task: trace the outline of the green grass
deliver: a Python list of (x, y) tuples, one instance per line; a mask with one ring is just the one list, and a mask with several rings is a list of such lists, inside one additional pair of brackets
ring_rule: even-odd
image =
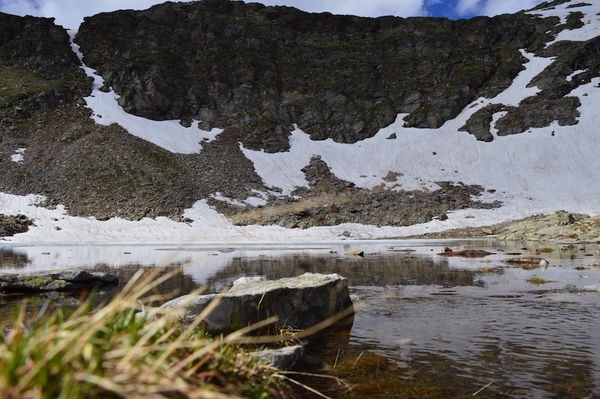
[(61, 88), (64, 83), (60, 80), (48, 80), (22, 68), (4, 66), (0, 65), (0, 105), (6, 104), (10, 103), (13, 98), (18, 95), (29, 96), (34, 94), (56, 90)]
[(155, 297), (151, 296), (152, 289), (171, 276), (152, 276), (142, 279), (140, 273), (109, 304), (92, 310), (89, 299), (69, 315), (59, 309), (50, 314), (39, 316), (33, 321), (28, 321), (23, 307), (9, 320), (0, 325), (0, 398), (70, 398), (216, 398), (247, 397), (252, 398), (289, 397), (290, 391), (284, 383), (285, 376), (272, 367), (259, 362), (247, 353), (235, 342), (244, 336), (244, 331), (217, 338), (211, 337), (196, 328), (199, 322), (186, 327), (179, 323), (177, 311), (168, 316), (158, 317), (146, 307)]

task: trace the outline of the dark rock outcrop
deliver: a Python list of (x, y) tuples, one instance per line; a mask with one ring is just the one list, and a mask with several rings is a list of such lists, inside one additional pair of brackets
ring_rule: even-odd
[(466, 124), (458, 130), (468, 132), (474, 135), (478, 140), (488, 142), (493, 141), (493, 136), (491, 133), (491, 123), (495, 113), (503, 111), (506, 108), (500, 104), (492, 104), (481, 109), (476, 112), (468, 119)]
[(495, 254), (484, 250), (471, 249), (463, 250), (459, 250), (455, 251), (449, 248), (445, 248), (445, 250), (437, 255), (451, 257), (477, 258), (481, 258), (489, 256)]
[(541, 100), (535, 97), (529, 99), (525, 99), (518, 107), (506, 107), (508, 113), (498, 120), (496, 124), (499, 136), (522, 133), (526, 131), (530, 128), (537, 128), (549, 126), (552, 122), (557, 121), (560, 126), (571, 125), (577, 124), (577, 118), (581, 115), (577, 109), (581, 104), (577, 97), (567, 97), (549, 100)]
[(118, 280), (115, 276), (105, 273), (92, 273), (85, 271), (62, 271), (64, 272), (29, 274), (8, 274), (4, 275), (0, 274), (0, 293), (23, 293), (50, 292), (57, 291), (61, 292), (74, 291), (79, 291), (92, 288), (106, 286), (114, 286), (118, 284)]
[(27, 232), (29, 228), (33, 223), (32, 220), (23, 215), (12, 216), (8, 216), (0, 214), (0, 238), (4, 237), (8, 237), (12, 236), (16, 234)]
[(481, 96), (493, 96), (509, 86), (523, 66), (519, 49), (542, 50), (558, 20), (554, 18), (539, 19), (523, 13), (487, 18), (453, 21), (447, 19), (382, 17), (377, 19), (305, 13), (289, 7), (273, 7), (222, 0), (205, 0), (200, 2), (157, 5), (146, 11), (119, 11), (86, 18), (76, 38), (89, 66), (96, 68), (121, 97), (119, 102), (128, 112), (154, 119), (200, 119), (206, 127), (244, 126), (243, 144), (250, 148), (274, 152), (288, 149), (287, 134), (295, 122), (315, 139), (332, 138), (339, 142), (351, 143), (374, 135), (378, 130), (394, 121), (398, 113), (410, 113), (405, 120), (408, 126), (436, 128), (455, 116), (471, 101)]
[(79, 67), (80, 63), (70, 47), (67, 32), (60, 27), (55, 25), (53, 19), (30, 17), (21, 17), (0, 13), (0, 79), (2, 83), (0, 90), (0, 129), (6, 123), (5, 119), (27, 117), (30, 111), (45, 106), (52, 106), (69, 102), (90, 92), (90, 85), (84, 73)]

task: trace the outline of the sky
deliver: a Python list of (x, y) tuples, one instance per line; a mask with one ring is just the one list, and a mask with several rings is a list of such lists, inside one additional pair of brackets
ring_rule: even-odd
[[(454, 19), (471, 17), (477, 15), (494, 15), (513, 12), (523, 9), (531, 8), (543, 0), (265, 0), (261, 3), (269, 5), (284, 5), (293, 6), (306, 11), (315, 12), (322, 12), (326, 11), (338, 14), (349, 14), (374, 17), (385, 15), (393, 15), (405, 17), (412, 16), (441, 16)], [(84, 16), (92, 15), (100, 12), (126, 8), (137, 9), (145, 9), (164, 0), (0, 0), (0, 11), (20, 15), (31, 15), (49, 17), (55, 17), (57, 23), (67, 28), (76, 29), (82, 21)]]

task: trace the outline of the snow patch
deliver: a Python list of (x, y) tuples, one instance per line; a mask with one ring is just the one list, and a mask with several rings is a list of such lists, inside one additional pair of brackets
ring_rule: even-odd
[(507, 114), (507, 112), (505, 111), (499, 111), (501, 112), (494, 113), (492, 117), (492, 120), (490, 124), (490, 132), (494, 138), (494, 139), (498, 138), (498, 130), (496, 127), (497, 122)]
[(17, 148), (11, 156), (11, 161), (15, 163), (22, 163), (24, 159), (24, 154), (26, 150), (26, 148)]
[(251, 189), (251, 193), (252, 192), (256, 194), (261, 198), (265, 200), (268, 200), (269, 196), (266, 192), (254, 189)]
[(588, 70), (578, 70), (574, 72), (566, 77), (566, 81), (569, 82), (571, 82), (574, 77), (578, 75), (587, 71)]
[(266, 205), (268, 197), (266, 193), (256, 190), (251, 190), (260, 196), (250, 196), (246, 199), (244, 201), (240, 201), (236, 199), (230, 198), (223, 195), (219, 192), (213, 193), (210, 197), (218, 201), (224, 202), (230, 205), (244, 208), (245, 206), (257, 207)]
[(86, 75), (94, 79), (91, 96), (84, 98), (88, 108), (92, 110), (94, 122), (106, 126), (116, 123), (133, 135), (156, 145), (170, 152), (182, 154), (190, 154), (199, 153), (202, 148), (201, 142), (211, 142), (224, 130), (215, 128), (210, 131), (205, 131), (199, 128), (199, 121), (193, 121), (192, 126), (186, 128), (180, 124), (178, 120), (155, 121), (127, 113), (118, 103), (119, 96), (110, 88), (110, 92), (104, 92), (99, 89), (105, 84), (102, 78), (95, 70), (86, 66), (83, 61), (83, 56), (78, 45), (73, 42), (76, 31), (68, 31), (71, 38), (71, 47), (80, 60)]
[(252, 197), (248, 197), (244, 202), (249, 205), (253, 207), (257, 207), (264, 206), (268, 203), (264, 198), (255, 197), (251, 196)]
[(566, 23), (569, 14), (575, 12), (582, 12), (585, 16), (581, 19), (585, 26), (572, 30), (566, 29), (561, 31), (553, 41), (546, 43), (548, 47), (560, 41), (587, 41), (595, 37), (600, 35), (600, 3), (596, 0), (590, 2), (595, 4), (584, 5), (574, 8), (567, 8), (571, 5), (583, 2), (579, 0), (572, 0), (572, 1), (548, 8), (534, 11), (527, 12), (533, 15), (539, 15), (543, 17), (559, 17), (562, 25)]
[[(468, 209), (449, 213), (450, 219), (446, 221), (435, 220), (424, 224), (402, 227), (380, 227), (357, 224), (344, 224), (336, 226), (313, 227), (305, 230), (284, 228), (279, 226), (235, 226), (224, 216), (208, 205), (206, 200), (199, 201), (184, 212), (183, 216), (193, 221), (188, 223), (179, 222), (163, 217), (133, 221), (117, 218), (101, 221), (94, 218), (77, 217), (68, 215), (63, 205), (51, 210), (40, 205), (46, 198), (37, 195), (22, 196), (0, 193), (0, 208), (5, 215), (24, 215), (34, 220), (35, 225), (30, 227), (28, 232), (9, 237), (4, 240), (7, 244), (13, 245), (21, 243), (29, 245), (68, 244), (118, 244), (122, 245), (143, 244), (170, 245), (238, 245), (246, 243), (277, 243), (338, 242), (345, 239), (348, 231), (353, 240), (367, 240), (414, 235), (429, 232), (437, 232), (452, 228), (471, 226), (480, 226), (505, 220), (506, 215), (495, 213), (490, 210), (476, 210)], [(525, 213), (516, 217), (528, 215)]]
[(212, 193), (210, 197), (218, 201), (224, 202), (230, 205), (241, 207), (245, 207), (245, 204), (235, 199), (230, 198), (223, 195), (219, 192), (217, 192), (213, 194)]
[[(492, 99), (484, 100), (487, 104), (483, 105), (481, 108), (485, 107), (486, 105), (499, 103), (510, 106), (518, 106), (524, 99), (538, 94), (541, 90), (536, 86), (529, 85), (532, 80), (554, 62), (555, 58), (549, 58), (537, 57), (532, 53), (528, 53), (524, 50), (520, 50), (521, 54), (528, 60), (525, 66), (525, 70), (520, 72), (513, 82), (510, 87)], [(467, 105), (466, 109), (470, 108)]]

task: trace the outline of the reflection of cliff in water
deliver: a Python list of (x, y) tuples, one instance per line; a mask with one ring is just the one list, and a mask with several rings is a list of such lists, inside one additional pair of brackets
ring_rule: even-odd
[(153, 267), (142, 267), (137, 265), (115, 268), (100, 265), (94, 268), (93, 271), (97, 271), (109, 273), (115, 275), (119, 278), (119, 287), (118, 291), (129, 282), (136, 272), (142, 270), (142, 275), (138, 281), (142, 281), (153, 272), (153, 281), (168, 273), (171, 273), (171, 277), (160, 284), (149, 293), (151, 295), (161, 295), (168, 299), (172, 299), (176, 296), (190, 293), (199, 287), (190, 276), (185, 273), (185, 266)]
[(211, 291), (223, 288), (240, 276), (263, 276), (269, 279), (276, 279), (295, 276), (308, 272), (319, 273), (337, 273), (348, 278), (350, 286), (428, 285), (455, 286), (479, 285), (474, 279), (474, 272), (469, 270), (450, 269), (446, 260), (435, 262), (431, 259), (426, 257), (405, 257), (401, 255), (379, 255), (362, 258), (309, 256), (305, 255), (293, 255), (277, 258), (234, 258), (229, 265), (209, 278), (206, 283)]
[(28, 259), (26, 255), (15, 252), (9, 249), (0, 249), (0, 269), (16, 268), (20, 268), (26, 266), (28, 262)]

